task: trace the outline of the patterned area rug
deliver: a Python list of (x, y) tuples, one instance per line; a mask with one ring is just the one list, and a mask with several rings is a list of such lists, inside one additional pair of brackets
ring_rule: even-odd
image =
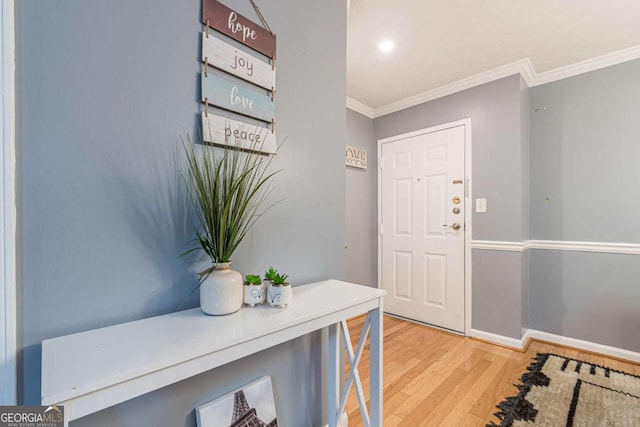
[(538, 353), (536, 359), (528, 368), (528, 372), (522, 375), (518, 396), (508, 398), (497, 406), (500, 410), (496, 415), (501, 423), (487, 425), (494, 427), (542, 426), (553, 427), (613, 426), (620, 427), (640, 426), (640, 377), (585, 362), (551, 354)]

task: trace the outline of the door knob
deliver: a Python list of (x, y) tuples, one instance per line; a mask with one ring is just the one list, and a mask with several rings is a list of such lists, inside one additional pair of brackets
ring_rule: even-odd
[(458, 231), (461, 227), (460, 223), (456, 222), (451, 225), (445, 224), (443, 224), (443, 227), (450, 227), (454, 230)]

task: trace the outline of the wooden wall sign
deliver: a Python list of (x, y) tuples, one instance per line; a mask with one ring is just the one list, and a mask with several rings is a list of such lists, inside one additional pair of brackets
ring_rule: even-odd
[(210, 105), (218, 107), (265, 121), (270, 123), (275, 120), (275, 104), (270, 96), (233, 83), (220, 77), (209, 74), (208, 78), (204, 73), (201, 77), (201, 94), (203, 103), (206, 99)]
[[(204, 63), (204, 71), (201, 75), (201, 98), (205, 105), (205, 110), (202, 114), (203, 141), (215, 144), (237, 146), (271, 154), (276, 152), (275, 115), (276, 74), (275, 70), (276, 36), (271, 32), (215, 0), (202, 0), (202, 21), (207, 27), (203, 33), (201, 58)], [(208, 105), (243, 115), (255, 120), (242, 121), (226, 118), (209, 111)], [(269, 59), (222, 39), (220, 34), (212, 36), (209, 31), (209, 27), (249, 48), (266, 55)], [(269, 27), (264, 17), (256, 5), (252, 2), (256, 12), (267, 29)], [(209, 66), (216, 67), (215, 73)]]
[(268, 31), (250, 20), (215, 0), (202, 0), (203, 8), (203, 23), (206, 25), (208, 21), (210, 27), (238, 41), (271, 58), (275, 58), (276, 46), (276, 37)]
[(366, 151), (365, 150), (347, 145), (346, 148), (346, 165), (358, 168), (365, 169), (367, 168)]
[(203, 137), (205, 142), (220, 144), (244, 148), (271, 154), (276, 152), (277, 145), (275, 133), (263, 123), (258, 121), (251, 123), (242, 122), (222, 117), (211, 113), (207, 114), (202, 112), (202, 123)]
[(242, 51), (223, 41), (212, 36), (207, 37), (206, 33), (203, 33), (202, 40), (202, 61), (207, 63), (221, 70), (269, 90), (275, 90), (276, 81), (275, 70), (273, 66), (254, 56)]

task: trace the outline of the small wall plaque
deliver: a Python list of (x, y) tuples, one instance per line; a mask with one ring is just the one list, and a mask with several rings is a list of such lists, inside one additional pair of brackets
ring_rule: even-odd
[(346, 165), (358, 168), (367, 169), (366, 150), (355, 147), (350, 146), (346, 145)]

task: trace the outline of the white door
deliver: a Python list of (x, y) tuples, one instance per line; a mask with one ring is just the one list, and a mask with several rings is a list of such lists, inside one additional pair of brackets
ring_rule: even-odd
[(465, 295), (464, 277), (465, 189), (465, 125), (457, 126), (415, 135), (405, 138), (381, 143), (380, 173), (381, 253), (381, 286), (388, 292), (384, 302), (385, 312), (464, 333)]

